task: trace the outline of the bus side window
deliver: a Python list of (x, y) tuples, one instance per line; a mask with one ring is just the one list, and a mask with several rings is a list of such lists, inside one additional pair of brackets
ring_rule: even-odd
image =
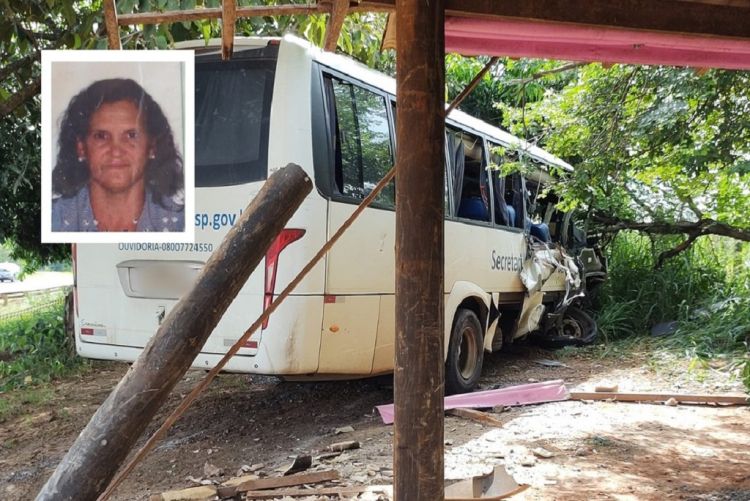
[(454, 204), (458, 218), (470, 219), (480, 221), (490, 221), (491, 212), (489, 203), (491, 191), (483, 151), (483, 143), (481, 138), (462, 131), (448, 130), (448, 138), (450, 150), (450, 161), (452, 165), (452, 179), (454, 190)]
[[(329, 78), (335, 102), (336, 130), (336, 146), (337, 150), (335, 172), (336, 189), (340, 194), (359, 200), (365, 198), (392, 166), (394, 162), (385, 97), (377, 94), (348, 82), (334, 78)], [(389, 208), (395, 208), (395, 187), (391, 182), (374, 201), (375, 204)]]

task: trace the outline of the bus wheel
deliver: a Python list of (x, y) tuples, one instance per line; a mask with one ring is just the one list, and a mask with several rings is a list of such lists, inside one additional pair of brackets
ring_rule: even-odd
[(483, 336), (480, 322), (475, 313), (467, 309), (460, 309), (457, 314), (450, 337), (448, 355), (446, 363), (445, 380), (446, 394), (463, 393), (471, 391), (477, 384), (481, 373), (483, 358)]
[(570, 306), (565, 313), (560, 323), (548, 331), (543, 344), (547, 347), (553, 349), (568, 346), (584, 346), (594, 343), (598, 335), (598, 329), (595, 320), (582, 310), (575, 306)]

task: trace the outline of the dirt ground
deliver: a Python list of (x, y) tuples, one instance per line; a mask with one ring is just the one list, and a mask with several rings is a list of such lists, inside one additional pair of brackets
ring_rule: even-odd
[[(505, 423), (498, 428), (447, 415), (445, 421), (445, 479), (460, 479), (491, 471), (497, 465), (504, 465), (519, 483), (530, 484), (530, 488), (513, 499), (527, 500), (603, 499), (610, 500), (679, 499), (702, 501), (750, 500), (750, 407), (676, 406), (628, 403), (567, 401), (493, 411), (493, 416)], [(392, 426), (383, 425), (373, 406), (392, 402), (392, 380), (387, 377), (356, 381), (316, 383), (287, 383), (266, 376), (221, 375), (119, 489), (113, 499), (148, 499), (149, 494), (194, 486), (201, 481), (218, 483), (252, 468), (258, 475), (277, 476), (299, 454), (318, 455), (327, 444), (356, 439), (362, 447), (328, 459), (316, 459), (312, 469), (337, 469), (343, 479), (333, 485), (392, 484)], [(0, 424), (0, 499), (32, 499), (96, 409), (127, 369), (125, 364), (95, 363), (89, 373), (55, 383), (46, 401), (25, 404), (20, 413)], [(621, 391), (651, 391), (723, 393), (741, 393), (741, 385), (731, 379), (719, 360), (700, 372), (688, 371), (687, 362), (640, 353), (600, 359), (593, 351), (552, 353), (528, 346), (486, 357), (482, 389), (563, 378), (571, 389), (589, 390), (602, 381), (618, 383)], [(169, 401), (169, 410), (205, 374), (194, 370), (183, 379)], [(539, 360), (556, 358), (565, 366), (546, 367)], [(348, 426), (355, 430), (336, 434), (335, 429)]]

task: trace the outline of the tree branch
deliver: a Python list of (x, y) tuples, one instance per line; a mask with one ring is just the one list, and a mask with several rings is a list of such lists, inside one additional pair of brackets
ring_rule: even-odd
[(638, 222), (620, 219), (600, 214), (594, 214), (592, 218), (595, 222), (604, 225), (602, 231), (606, 233), (614, 233), (624, 230), (634, 230), (643, 232), (651, 236), (656, 234), (661, 235), (671, 235), (684, 234), (688, 237), (682, 242), (673, 248), (660, 253), (655, 264), (656, 269), (661, 268), (666, 260), (675, 256), (688, 249), (698, 237), (711, 234), (728, 237), (743, 241), (750, 242), (750, 229), (740, 228), (710, 219), (702, 219), (696, 222), (679, 221), (673, 222)]
[(738, 240), (750, 242), (750, 229), (736, 227), (707, 218), (694, 222), (683, 221), (669, 222), (638, 222), (620, 219), (600, 214), (593, 214), (593, 220), (605, 226), (601, 229), (609, 233), (625, 230), (634, 230), (652, 234), (670, 235), (683, 234), (690, 235), (694, 234), (698, 236), (711, 234), (729, 237)]
[(533, 74), (529, 77), (509, 80), (510, 81), (503, 82), (503, 85), (524, 85), (550, 75), (563, 72), (590, 64), (587, 62), (574, 62), (576, 63), (571, 63), (555, 68), (548, 70), (538, 72)]
[(656, 269), (660, 269), (664, 265), (665, 260), (675, 256), (689, 248), (692, 244), (702, 233), (693, 233), (689, 234), (688, 238), (673, 248), (669, 250), (661, 252), (657, 259), (657, 262), (655, 266)]
[(9, 115), (19, 107), (25, 103), (27, 99), (31, 98), (40, 92), (41, 86), (41, 82), (40, 78), (37, 78), (28, 85), (24, 86), (21, 90), (13, 95), (7, 100), (0, 103), (0, 117), (5, 117)]
[(8, 77), (17, 73), (18, 69), (28, 64), (32, 64), (39, 61), (41, 52), (39, 50), (35, 50), (34, 52), (20, 59), (11, 62), (6, 65), (0, 69), (0, 82), (4, 81)]

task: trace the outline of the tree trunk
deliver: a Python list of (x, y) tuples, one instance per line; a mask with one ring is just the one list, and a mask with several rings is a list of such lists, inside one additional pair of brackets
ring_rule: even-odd
[(291, 164), (272, 175), (244, 212), (235, 226), (230, 230), (219, 248), (212, 254), (192, 288), (174, 307), (131, 368), (97, 411), (38, 495), (36, 500), (95, 500), (106, 487), (148, 424), (165, 401), (169, 393), (186, 372), (226, 310), (259, 262), (274, 239), (311, 190), (312, 182), (299, 166)]

